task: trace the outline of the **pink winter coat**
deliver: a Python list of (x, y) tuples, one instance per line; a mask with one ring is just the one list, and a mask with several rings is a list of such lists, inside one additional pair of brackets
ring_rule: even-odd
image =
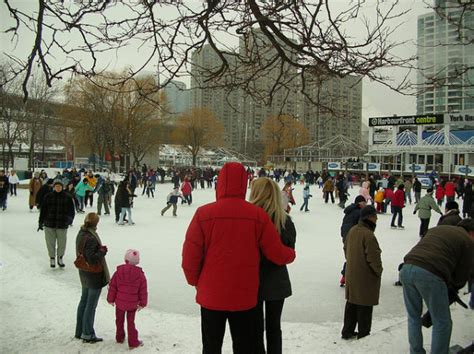
[(115, 303), (118, 309), (125, 311), (131, 311), (136, 310), (138, 306), (143, 307), (147, 306), (147, 299), (148, 295), (147, 290), (147, 281), (143, 270), (139, 267), (129, 264), (125, 264), (118, 266), (109, 284), (107, 299), (108, 303)]

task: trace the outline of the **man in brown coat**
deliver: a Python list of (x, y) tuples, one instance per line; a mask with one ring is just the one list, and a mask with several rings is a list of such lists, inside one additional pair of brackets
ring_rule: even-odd
[[(344, 248), (347, 262), (346, 271), (346, 303), (344, 317), (344, 325), (341, 334), (343, 339), (348, 339), (356, 337), (359, 339), (370, 334), (372, 319), (373, 306), (378, 304), (380, 289), (382, 269), (381, 252), (379, 245), (374, 233), (377, 220), (377, 214), (376, 209), (372, 206), (366, 206), (361, 210), (359, 223), (350, 230), (347, 236)], [(359, 332), (354, 332), (357, 325)]]

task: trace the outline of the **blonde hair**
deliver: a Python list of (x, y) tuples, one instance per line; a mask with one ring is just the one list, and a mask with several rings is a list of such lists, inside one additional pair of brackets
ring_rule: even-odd
[(278, 232), (281, 233), (281, 230), (284, 229), (287, 215), (282, 206), (282, 200), (280, 188), (277, 183), (270, 179), (265, 177), (261, 177), (254, 180), (251, 185), (250, 202), (255, 205), (263, 208), (272, 220)]
[(86, 228), (95, 228), (97, 225), (100, 219), (97, 213), (91, 212), (92, 213), (88, 213), (85, 218), (84, 221), (83, 227)]

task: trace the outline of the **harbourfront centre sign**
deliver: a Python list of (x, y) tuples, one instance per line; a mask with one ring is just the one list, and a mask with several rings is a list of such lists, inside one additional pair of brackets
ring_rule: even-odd
[(421, 115), (401, 116), (379, 117), (375, 117), (369, 118), (369, 127), (384, 126), (414, 125), (423, 125), (444, 124), (444, 114), (432, 114), (430, 115)]

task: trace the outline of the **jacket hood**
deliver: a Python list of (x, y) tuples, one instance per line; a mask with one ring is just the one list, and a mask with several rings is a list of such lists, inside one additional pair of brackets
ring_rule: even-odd
[(217, 186), (216, 197), (218, 200), (222, 198), (232, 198), (230, 197), (245, 199), (246, 191), (247, 191), (248, 179), (247, 173), (243, 165), (239, 163), (231, 162), (225, 164), (220, 172), (219, 171)]
[(359, 209), (357, 205), (356, 204), (352, 204), (350, 205), (344, 209), (344, 213), (346, 214), (350, 214), (352, 212), (357, 209)]
[(118, 266), (117, 267), (117, 277), (122, 281), (129, 282), (133, 282), (137, 280), (140, 276), (141, 271), (143, 270), (141, 268), (134, 265), (128, 264), (123, 264)]

